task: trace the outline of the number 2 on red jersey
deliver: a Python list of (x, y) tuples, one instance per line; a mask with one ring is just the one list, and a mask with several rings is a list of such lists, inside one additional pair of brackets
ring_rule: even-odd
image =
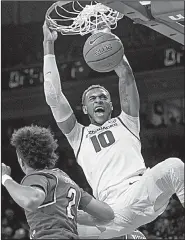
[(67, 197), (69, 200), (67, 207), (67, 216), (71, 219), (73, 220), (75, 217), (72, 212), (72, 207), (75, 207), (77, 194), (76, 190), (73, 188), (71, 188), (68, 190)]

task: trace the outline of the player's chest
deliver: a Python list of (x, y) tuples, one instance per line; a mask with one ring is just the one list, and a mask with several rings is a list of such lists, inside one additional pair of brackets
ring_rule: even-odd
[(127, 146), (128, 142), (132, 140), (132, 136), (130, 136), (130, 134), (128, 130), (115, 119), (115, 120), (110, 122), (110, 123), (103, 126), (99, 128), (96, 128), (86, 129), (82, 142), (82, 147), (81, 145), (82, 152), (88, 154), (88, 155), (105, 153), (108, 149), (116, 147), (119, 147), (119, 145), (123, 145)]

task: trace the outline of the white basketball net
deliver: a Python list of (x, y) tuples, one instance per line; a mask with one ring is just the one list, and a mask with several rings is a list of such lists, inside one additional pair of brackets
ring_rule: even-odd
[[(55, 30), (59, 32), (64, 35), (75, 35), (79, 34), (83, 36), (84, 34), (92, 33), (97, 30), (106, 29), (104, 28), (114, 29), (117, 27), (117, 23), (124, 15), (102, 4), (95, 1), (92, 2), (88, 5), (83, 6), (79, 1), (71, 2), (72, 6), (72, 11), (67, 10), (65, 5), (62, 5), (62, 1), (58, 1), (51, 6), (48, 10), (46, 14), (46, 20), (48, 21), (50, 29)], [(52, 18), (51, 13), (54, 11), (56, 16), (56, 13), (59, 18)], [(58, 13), (60, 9), (62, 13)]]

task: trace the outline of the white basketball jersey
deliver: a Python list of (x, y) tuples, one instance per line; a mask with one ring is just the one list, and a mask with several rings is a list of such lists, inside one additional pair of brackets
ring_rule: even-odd
[(87, 127), (77, 123), (71, 132), (66, 135), (70, 144), (73, 149), (77, 159), (77, 161), (82, 168), (89, 183), (93, 190), (94, 196), (99, 199), (102, 192), (105, 192), (109, 188), (115, 187), (119, 188), (119, 185), (123, 183), (123, 181), (133, 176), (136, 176), (141, 173), (146, 169), (144, 161), (141, 152), (141, 145), (139, 135), (140, 128), (139, 117), (132, 117), (126, 114), (122, 111), (120, 115), (105, 122), (102, 126), (98, 126), (91, 124)]

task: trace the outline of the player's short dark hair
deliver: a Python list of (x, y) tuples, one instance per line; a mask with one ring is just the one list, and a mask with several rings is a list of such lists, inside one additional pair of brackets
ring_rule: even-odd
[(30, 125), (32, 126), (26, 126), (17, 130), (14, 131), (11, 138), (11, 145), (15, 147), (22, 160), (30, 167), (34, 169), (37, 169), (52, 168), (55, 166), (58, 159), (58, 155), (56, 154), (56, 150), (58, 146), (57, 141), (54, 137), (54, 136), (49, 129), (35, 125)]
[(91, 90), (96, 88), (100, 88), (104, 90), (110, 95), (109, 91), (104, 87), (101, 85), (92, 85), (89, 87), (83, 92), (82, 97), (82, 105), (84, 105), (85, 98), (87, 93)]

